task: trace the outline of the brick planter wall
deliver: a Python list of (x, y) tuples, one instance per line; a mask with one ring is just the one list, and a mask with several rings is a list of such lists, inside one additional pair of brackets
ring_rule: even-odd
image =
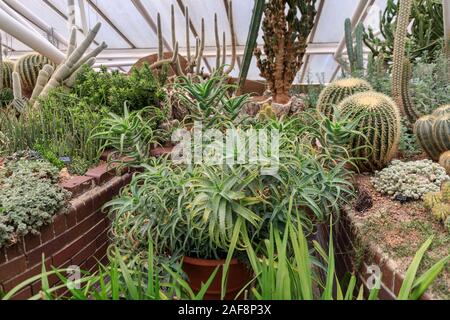
[[(106, 213), (101, 212), (101, 207), (119, 193), (120, 189), (131, 181), (131, 173), (125, 173), (120, 176), (115, 176), (115, 170), (102, 165), (88, 171), (85, 176), (75, 177), (60, 185), (73, 193), (68, 214), (55, 215), (52, 224), (46, 226), (41, 229), (41, 234), (36, 236), (28, 235), (24, 237), (14, 245), (0, 248), (0, 291), (7, 292), (25, 280), (40, 273), (42, 268), (42, 255), (46, 256), (44, 261), (47, 271), (52, 270), (52, 267), (63, 268), (73, 265), (77, 265), (83, 270), (91, 271), (98, 266), (98, 262), (105, 263), (108, 240), (107, 233), (111, 224)], [(24, 289), (16, 295), (14, 299), (25, 299), (39, 293), (40, 287), (40, 280)], [(59, 280), (55, 275), (49, 278), (50, 285), (56, 284)]]
[[(379, 293), (379, 299), (384, 300), (394, 300), (398, 294), (404, 279), (404, 275), (397, 272), (394, 267), (393, 261), (374, 244), (357, 244), (357, 230), (350, 216), (344, 213), (341, 217), (338, 224), (334, 225), (334, 242), (336, 254), (336, 269), (341, 279), (348, 272), (354, 271), (357, 275), (359, 280), (364, 286), (367, 294), (369, 292), (367, 280), (372, 276), (368, 266), (374, 265), (378, 266), (382, 274), (381, 285)], [(420, 300), (431, 300), (431, 296), (425, 293)], [(355, 259), (362, 260), (355, 266)]]

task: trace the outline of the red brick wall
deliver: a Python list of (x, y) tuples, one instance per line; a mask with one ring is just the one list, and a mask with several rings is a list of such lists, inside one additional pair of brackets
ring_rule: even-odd
[[(98, 262), (105, 263), (108, 240), (107, 234), (110, 224), (107, 214), (101, 211), (101, 207), (119, 193), (120, 189), (131, 181), (131, 173), (126, 173), (121, 176), (114, 176), (111, 171), (106, 169), (106, 164), (91, 170), (84, 177), (75, 177), (71, 180), (61, 185), (74, 193), (70, 205), (69, 213), (55, 216), (53, 223), (41, 229), (41, 234), (36, 236), (30, 235), (25, 236), (17, 243), (9, 247), (0, 248), (0, 291), (7, 292), (25, 280), (40, 273), (42, 268), (42, 255), (45, 255), (45, 265), (47, 270), (52, 270), (52, 267), (62, 268), (77, 264), (82, 270), (90, 271), (98, 267)], [(27, 287), (16, 295), (15, 299), (25, 299), (39, 293), (40, 281)], [(49, 279), (50, 285), (57, 284), (58, 278), (52, 275)]]

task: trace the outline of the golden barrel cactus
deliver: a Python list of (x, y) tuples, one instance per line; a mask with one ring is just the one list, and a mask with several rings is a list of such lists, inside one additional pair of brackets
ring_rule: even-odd
[(400, 135), (400, 112), (394, 101), (389, 97), (383, 94), (375, 92), (363, 92), (351, 96), (342, 101), (338, 108), (340, 113), (344, 116), (357, 122), (356, 130), (364, 134), (366, 138), (360, 136), (356, 136), (351, 140), (350, 151), (352, 156), (356, 158), (363, 158), (355, 160), (356, 164), (361, 171), (372, 171), (384, 168), (392, 159), (397, 152)]
[(333, 116), (335, 106), (336, 107), (346, 98), (354, 94), (373, 90), (372, 86), (366, 81), (362, 79), (356, 78), (349, 78), (337, 80), (331, 83), (326, 87), (322, 91), (319, 97), (317, 105), (317, 110), (322, 113), (326, 116), (331, 119)]

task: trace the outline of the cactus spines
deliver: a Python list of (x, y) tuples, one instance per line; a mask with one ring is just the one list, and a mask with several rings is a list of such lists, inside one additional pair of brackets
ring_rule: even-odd
[[(44, 87), (38, 97), (46, 96), (50, 90), (68, 81), (69, 84), (75, 79), (71, 76), (79, 72), (80, 68), (85, 64), (92, 64), (98, 54), (108, 46), (104, 42), (97, 48), (85, 55), (86, 52), (94, 40), (98, 32), (101, 27), (101, 23), (97, 23), (80, 44), (74, 48), (72, 53), (57, 67)], [(39, 102), (36, 98), (33, 107), (35, 108), (39, 107)], [(76, 27), (73, 27), (71, 31), (72, 33), (76, 32)]]
[(435, 111), (431, 114), (436, 117), (440, 117), (445, 115), (449, 115), (450, 113), (450, 105), (444, 105), (434, 110)]
[(446, 171), (449, 176), (450, 174), (450, 151), (447, 151), (442, 154), (441, 155), (439, 159), (439, 163)]
[(54, 67), (56, 66), (51, 60), (44, 56), (40, 54), (36, 53), (32, 53), (23, 56), (16, 62), (14, 71), (19, 73), (22, 84), (22, 89), (26, 92), (32, 91), (36, 84), (37, 79), (40, 71), (46, 64), (50, 64)]
[(4, 87), (3, 82), (4, 75), (3, 66), (3, 53), (2, 36), (0, 31), (0, 91), (3, 90)]
[(350, 70), (353, 75), (355, 72), (359, 72), (364, 69), (363, 48), (363, 36), (364, 28), (361, 22), (355, 27), (355, 47), (354, 44), (352, 30), (352, 26), (351, 19), (347, 18), (345, 21), (345, 37), (347, 49), (347, 53), (350, 66)]
[(415, 111), (413, 102), (410, 94), (409, 85), (410, 80), (412, 76), (411, 64), (408, 58), (405, 58), (403, 62), (402, 79), (400, 86), (401, 86), (400, 90), (402, 105), (404, 109), (404, 112), (408, 120), (411, 124), (415, 123), (419, 117)]
[(436, 117), (433, 126), (433, 136), (436, 143), (441, 153), (445, 151), (450, 150), (450, 114), (439, 117)]
[(450, 215), (450, 203), (446, 203), (442, 202), (435, 205), (432, 209), (432, 213), (433, 215), (438, 221), (445, 222)]
[(357, 78), (350, 78), (344, 79), (337, 80), (333, 82), (323, 89), (319, 97), (317, 105), (317, 110), (325, 115), (329, 118), (332, 118), (334, 113), (334, 108), (342, 101), (346, 98), (354, 94), (373, 90), (371, 86), (367, 81)]
[(266, 79), (270, 90), (273, 94), (274, 102), (284, 104), (289, 101), (289, 91), (296, 74), (303, 64), (303, 60), (308, 42), (308, 37), (314, 26), (316, 14), (316, 0), (293, 1), (283, 0), (270, 0), (266, 5), (264, 12), (264, 17), (262, 25), (265, 57), (263, 58), (262, 51), (257, 47), (254, 52), (261, 76)]
[(270, 104), (265, 104), (258, 114), (258, 118), (259, 120), (263, 120), (276, 119), (277, 117), (275, 112), (273, 108)]
[(229, 65), (227, 67), (224, 72), (226, 74), (230, 74), (233, 70), (235, 66), (236, 62), (236, 47), (237, 43), (235, 30), (234, 25), (233, 10), (232, 1), (229, 1), (228, 6), (228, 17), (230, 30), (232, 46), (232, 52), (231, 61)]
[(430, 193), (425, 194), (423, 198), (424, 207), (427, 209), (432, 210), (433, 207), (437, 204), (442, 202), (442, 196), (441, 192), (428, 192)]
[(402, 98), (402, 83), (404, 75), (404, 63), (407, 34), (408, 30), (407, 29), (410, 22), (410, 17), (412, 9), (413, 0), (401, 0), (399, 3), (399, 8), (397, 16), (397, 22), (395, 31), (393, 59), (392, 78), (392, 97), (399, 107), (403, 115), (406, 115), (405, 108)]
[(37, 80), (36, 85), (32, 93), (30, 100), (30, 105), (33, 105), (37, 98), (40, 94), (44, 88), (54, 71), (54, 69), (52, 65), (46, 64), (43, 68), (39, 73)]
[(13, 88), (13, 94), (14, 98), (11, 103), (12, 107), (14, 107), (17, 112), (21, 113), (25, 110), (26, 106), (26, 102), (23, 97), (22, 92), (21, 81), (20, 76), (17, 72), (13, 72), (12, 74)]
[(442, 200), (447, 203), (450, 203), (450, 181), (446, 181), (442, 184), (441, 188)]
[(433, 128), (434, 122), (436, 118), (430, 115), (426, 115), (418, 119), (415, 124), (414, 131), (416, 135), (418, 141), (423, 150), (434, 160), (437, 161), (442, 151), (437, 144), (434, 138), (433, 133)]
[(2, 68), (3, 72), (3, 88), (8, 88), (12, 89), (12, 73), (14, 69), (14, 63), (10, 61), (6, 60), (4, 60), (2, 65), (0, 67)]
[(356, 129), (365, 135), (366, 139), (359, 137), (354, 137), (350, 143), (350, 150), (351, 154), (355, 159), (355, 163), (361, 171), (371, 171), (384, 168), (393, 158), (398, 148), (398, 144), (400, 137), (400, 116), (399, 111), (393, 100), (384, 94), (369, 91), (355, 94), (343, 100), (338, 107), (340, 114), (357, 122)]

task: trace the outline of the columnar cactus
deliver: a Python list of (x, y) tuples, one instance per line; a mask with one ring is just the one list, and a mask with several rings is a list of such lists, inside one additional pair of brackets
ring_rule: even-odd
[(441, 155), (439, 159), (439, 163), (446, 171), (449, 176), (450, 174), (450, 151), (446, 151)]
[(365, 135), (366, 139), (356, 135), (351, 141), (350, 150), (351, 154), (355, 159), (355, 163), (361, 171), (371, 171), (380, 169), (384, 167), (391, 161), (397, 150), (400, 136), (400, 116), (399, 111), (393, 100), (384, 94), (373, 92), (363, 92), (351, 96), (343, 100), (338, 107), (340, 114), (357, 122), (356, 129)]
[[(87, 35), (85, 39), (78, 45), (76, 43), (76, 27), (72, 28), (71, 33), (69, 47), (66, 57), (63, 61), (52, 73), (45, 85), (41, 82), (39, 86), (44, 88), (39, 88), (40, 93), (37, 96), (36, 92), (33, 96), (33, 108), (39, 108), (39, 101), (37, 98), (46, 96), (50, 90), (61, 85), (65, 85), (69, 86), (73, 84), (75, 76), (80, 72), (82, 66), (86, 64), (92, 66), (94, 63), (97, 55), (104, 50), (108, 46), (104, 42), (96, 48), (87, 54), (85, 54), (88, 49), (94, 40), (98, 32), (101, 27), (101, 23), (97, 23), (91, 31)], [(42, 74), (41, 80), (47, 77), (46, 74)], [(51, 69), (47, 68), (46, 73), (48, 74)]]
[(266, 79), (270, 90), (274, 96), (274, 102), (279, 103), (286, 103), (289, 99), (289, 91), (293, 81), (298, 71), (302, 65), (308, 42), (308, 37), (314, 26), (316, 13), (316, 0), (305, 0), (301, 1), (283, 0), (270, 0), (266, 5), (264, 12), (264, 18), (262, 28), (264, 33), (263, 37), (264, 41), (264, 59), (262, 52), (259, 48), (255, 49), (255, 55), (257, 59), (257, 65), (261, 72), (261, 76)]
[(405, 108), (412, 107), (408, 105), (405, 105), (403, 97), (405, 93), (404, 79), (406, 78), (405, 67), (405, 52), (408, 28), (410, 21), (410, 17), (412, 9), (413, 0), (401, 0), (399, 3), (399, 8), (397, 16), (397, 22), (395, 31), (392, 76), (392, 96), (399, 107), (402, 114), (408, 116), (408, 120), (412, 123), (416, 122), (416, 118), (410, 118), (409, 114), (414, 114), (411, 112), (407, 112)]
[(13, 95), (14, 97), (11, 103), (11, 107), (15, 109), (17, 113), (22, 113), (25, 111), (26, 105), (26, 101), (23, 97), (22, 92), (21, 81), (20, 76), (17, 72), (13, 72), (12, 74), (13, 88)]
[(373, 90), (370, 84), (366, 81), (361, 79), (355, 78), (348, 78), (334, 81), (322, 90), (318, 100), (317, 107), (318, 111), (330, 118), (332, 118), (334, 113), (334, 108), (343, 100), (348, 97), (354, 94)]
[(22, 56), (16, 63), (15, 66), (14, 71), (19, 73), (22, 84), (22, 89), (27, 92), (32, 91), (36, 84), (37, 79), (40, 71), (44, 66), (44, 65), (49, 64), (54, 67), (56, 66), (50, 59), (40, 54), (36, 53), (33, 53)]
[(350, 66), (351, 73), (354, 74), (360, 72), (364, 69), (363, 48), (363, 37), (364, 27), (362, 23), (358, 24), (355, 29), (355, 46), (353, 41), (352, 26), (351, 19), (347, 18), (345, 22), (345, 35), (347, 51), (348, 58)]

